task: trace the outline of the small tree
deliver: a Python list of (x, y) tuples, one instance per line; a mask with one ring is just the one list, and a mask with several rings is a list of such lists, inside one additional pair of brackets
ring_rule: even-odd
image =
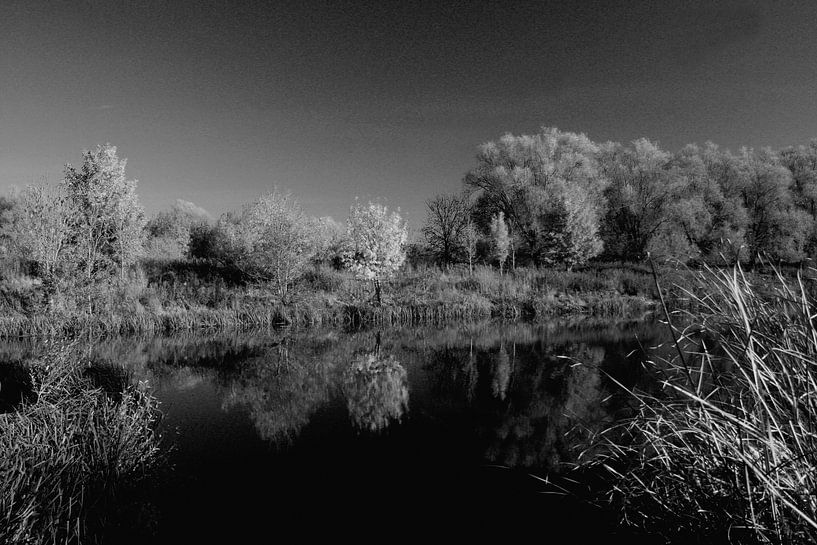
[(357, 202), (351, 209), (347, 224), (347, 230), (350, 247), (344, 253), (343, 259), (345, 266), (353, 271), (358, 278), (373, 281), (377, 304), (381, 304), (381, 282), (394, 274), (404, 262), (406, 257), (405, 247), (408, 236), (408, 230), (398, 211), (389, 212), (386, 206), (370, 202), (366, 205)]
[(503, 266), (509, 254), (510, 240), (507, 225), (504, 218), (504, 213), (500, 211), (492, 217), (489, 228), (491, 237), (493, 257), (499, 262), (500, 274), (503, 275)]
[(587, 195), (581, 188), (571, 187), (560, 197), (551, 199), (544, 207), (539, 219), (542, 228), (540, 236), (542, 246), (541, 259), (548, 264), (562, 263), (569, 269), (576, 265), (584, 263), (601, 252), (603, 244), (598, 234), (598, 222), (594, 207), (588, 200)]
[(473, 264), (477, 251), (477, 246), (480, 236), (476, 226), (473, 221), (469, 220), (465, 227), (463, 235), (469, 266), (469, 274), (473, 274)]
[(248, 276), (273, 283), (282, 302), (286, 303), (289, 289), (302, 273), (312, 256), (310, 226), (300, 206), (291, 195), (277, 191), (263, 196), (256, 202), (245, 207), (240, 216), (223, 217), (219, 224), (227, 247), (223, 254), (226, 259)]

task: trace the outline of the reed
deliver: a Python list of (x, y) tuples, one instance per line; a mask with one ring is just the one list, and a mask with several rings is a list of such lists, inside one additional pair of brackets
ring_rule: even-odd
[(0, 543), (81, 543), (92, 533), (96, 525), (91, 514), (105, 511), (105, 502), (118, 490), (143, 478), (158, 460), (158, 442), (155, 432), (158, 415), (156, 401), (143, 385), (123, 387), (122, 380), (101, 381), (78, 364), (70, 349), (61, 348), (28, 365), (33, 393), (32, 399), (23, 401), (11, 411), (0, 415)]
[(756, 285), (738, 268), (730, 271), (706, 269), (699, 274), (697, 289), (685, 290), (695, 311), (679, 311), (667, 317), (686, 327), (674, 330), (676, 356), (651, 363), (651, 370), (660, 376), (661, 388), (651, 392), (627, 390), (636, 402), (632, 416), (598, 436), (594, 446), (603, 445), (605, 454), (585, 463), (608, 477), (610, 487), (605, 499), (620, 508), (624, 521), (687, 543), (696, 536), (700, 541), (743, 539), (775, 543), (813, 543), (817, 538), (817, 327), (812, 288), (799, 274), (793, 281), (776, 272), (772, 282)]

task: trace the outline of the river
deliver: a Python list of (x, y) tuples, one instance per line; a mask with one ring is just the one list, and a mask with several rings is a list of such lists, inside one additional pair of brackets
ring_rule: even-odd
[[(143, 338), (115, 338), (83, 343), (81, 351), (94, 366), (125, 366), (133, 380), (147, 381), (162, 404), (161, 432), (168, 463), (148, 491), (111, 509), (117, 521), (104, 543), (260, 543), (285, 539), (379, 541), (398, 539), (446, 540), (499, 539), (503, 541), (570, 534), (574, 543), (627, 534), (610, 514), (558, 493), (561, 486), (581, 491), (588, 484), (564, 480), (580, 455), (592, 456), (587, 437), (615, 422), (628, 407), (616, 381), (631, 387), (645, 379), (640, 368), (664, 334), (658, 322), (607, 323), (583, 321), (534, 324), (487, 323), (441, 328), (386, 328), (351, 331), (324, 329), (291, 329)], [(39, 341), (8, 341), (0, 352), (0, 362), (24, 359), (43, 347)]]

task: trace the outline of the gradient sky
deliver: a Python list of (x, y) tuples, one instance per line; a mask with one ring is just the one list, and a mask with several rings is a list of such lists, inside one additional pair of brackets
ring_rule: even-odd
[(311, 214), (344, 218), (354, 197), (380, 199), (403, 210), (415, 227), (423, 222), (425, 200), (437, 193), (459, 190), (464, 173), (474, 165), (478, 145), (507, 133), (531, 133), (546, 125), (583, 133), (597, 141), (630, 141), (643, 135), (674, 151), (686, 143), (710, 140), (727, 147), (801, 144), (817, 135), (817, 2), (591, 2), (295, 1), (291, 2), (157, 1), (69, 1), (0, 0), (0, 192), (13, 185), (59, 180), (65, 162), (79, 163), (82, 150), (110, 141), (128, 161), (128, 177), (138, 179), (140, 200), (150, 214), (180, 198), (195, 202), (217, 216), (275, 187), (292, 190)]

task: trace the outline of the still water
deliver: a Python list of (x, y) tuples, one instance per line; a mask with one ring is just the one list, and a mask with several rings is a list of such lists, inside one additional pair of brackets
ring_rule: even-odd
[[(351, 331), (313, 329), (146, 338), (116, 338), (88, 344), (83, 350), (93, 364), (125, 366), (136, 380), (147, 381), (161, 402), (163, 443), (169, 448), (168, 467), (148, 493), (117, 508), (118, 525), (104, 543), (260, 543), (295, 539), (299, 541), (420, 539), (433, 542), (496, 538), (508, 543), (532, 535), (537, 541), (564, 542), (556, 535), (570, 535), (574, 544), (624, 533), (610, 516), (556, 493), (559, 489), (542, 478), (570, 487), (585, 486), (560, 479), (587, 447), (587, 435), (611, 424), (628, 405), (614, 381), (630, 386), (642, 380), (641, 364), (663, 337), (662, 325), (648, 322), (610, 323), (585, 322), (536, 324), (485, 324), (444, 328), (399, 329), (391, 328)], [(0, 361), (21, 358), (38, 349), (34, 343), (7, 343)]]

